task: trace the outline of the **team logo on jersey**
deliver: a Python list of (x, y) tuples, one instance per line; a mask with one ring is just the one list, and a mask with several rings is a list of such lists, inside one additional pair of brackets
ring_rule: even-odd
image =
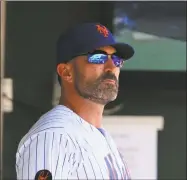
[(52, 180), (52, 175), (50, 171), (46, 170), (41, 170), (37, 172), (35, 176), (35, 180)]
[(109, 173), (109, 179), (112, 180), (117, 179), (121, 179), (119, 178), (118, 177), (117, 171), (114, 165), (114, 161), (111, 155), (112, 154), (108, 154), (104, 159), (105, 159), (105, 162), (107, 166)]

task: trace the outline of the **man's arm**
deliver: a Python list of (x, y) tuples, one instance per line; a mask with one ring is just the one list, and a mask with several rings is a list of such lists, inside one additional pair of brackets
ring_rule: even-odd
[(76, 155), (77, 151), (76, 146), (72, 140), (65, 134), (61, 134), (52, 132), (43, 132), (36, 135), (32, 136), (26, 141), (22, 145), (16, 155), (16, 165), (17, 179), (25, 179), (23, 180), (30, 179), (39, 179), (39, 177), (48, 177), (49, 180), (51, 176), (51, 179), (67, 179), (73, 168), (77, 164)]

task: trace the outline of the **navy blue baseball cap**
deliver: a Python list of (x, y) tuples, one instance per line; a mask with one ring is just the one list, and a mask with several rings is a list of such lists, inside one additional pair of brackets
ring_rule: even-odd
[(61, 63), (67, 63), (75, 57), (82, 54), (94, 51), (94, 50), (104, 46), (111, 46), (115, 48), (118, 55), (125, 60), (127, 60), (131, 58), (134, 54), (134, 49), (129, 44), (116, 42), (112, 34), (106, 27), (99, 23), (84, 23), (76, 26), (67, 30), (65, 33), (60, 36), (57, 42), (57, 65)]

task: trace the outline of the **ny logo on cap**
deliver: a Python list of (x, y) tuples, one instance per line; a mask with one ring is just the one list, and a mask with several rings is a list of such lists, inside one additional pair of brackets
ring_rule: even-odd
[(97, 29), (97, 31), (105, 37), (108, 37), (109, 33), (108, 29), (104, 26), (100, 25), (96, 25)]

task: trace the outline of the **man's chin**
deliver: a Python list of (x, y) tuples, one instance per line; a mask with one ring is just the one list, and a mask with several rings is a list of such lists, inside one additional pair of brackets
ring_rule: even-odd
[(108, 99), (106, 104), (110, 103), (111, 102), (116, 100), (117, 96), (117, 95), (113, 97), (109, 99)]
[(93, 102), (98, 104), (105, 105), (106, 105), (111, 102), (115, 100), (116, 100), (117, 96), (117, 95), (114, 96), (109, 98), (103, 97), (103, 98), (89, 97), (88, 99)]

